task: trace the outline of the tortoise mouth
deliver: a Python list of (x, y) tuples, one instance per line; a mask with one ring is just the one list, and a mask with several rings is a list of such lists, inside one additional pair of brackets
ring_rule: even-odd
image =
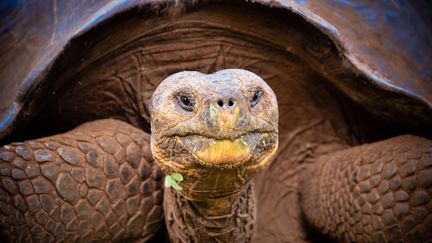
[(176, 136), (176, 140), (191, 154), (195, 162), (205, 167), (218, 168), (233, 168), (241, 166), (246, 166), (259, 164), (264, 156), (267, 154), (269, 150), (274, 150), (275, 146), (277, 143), (276, 135), (271, 132), (249, 132), (233, 138), (229, 137), (222, 138), (217, 136), (213, 137), (197, 134), (185, 136)]

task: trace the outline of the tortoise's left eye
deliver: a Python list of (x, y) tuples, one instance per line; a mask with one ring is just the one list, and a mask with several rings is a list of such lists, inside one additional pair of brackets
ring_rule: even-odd
[(187, 111), (193, 111), (193, 105), (192, 101), (186, 96), (184, 95), (181, 95), (177, 96), (177, 98), (178, 102), (183, 109)]
[(257, 90), (257, 92), (256, 90), (251, 100), (251, 107), (254, 107), (259, 101), (262, 95), (262, 91), (261, 90)]

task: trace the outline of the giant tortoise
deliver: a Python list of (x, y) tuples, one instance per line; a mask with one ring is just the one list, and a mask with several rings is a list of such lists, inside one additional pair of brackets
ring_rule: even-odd
[(117, 241), (232, 242), (310, 242), (327, 240), (369, 242), (424, 242), (432, 240), (432, 81), (431, 10), (430, 1), (344, 1), (340, 0), (252, 1), (52, 1), (6, 1), (0, 4), (0, 79), (0, 236), (4, 241)]

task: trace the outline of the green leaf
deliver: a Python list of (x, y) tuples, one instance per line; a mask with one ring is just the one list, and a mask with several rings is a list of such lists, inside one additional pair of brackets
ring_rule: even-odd
[(183, 181), (184, 178), (183, 177), (180, 173), (175, 172), (171, 174), (171, 177), (175, 180), (181, 182), (179, 181)]
[[(166, 177), (165, 175), (165, 180), (164, 182), (165, 188), (169, 188), (171, 187), (175, 189), (177, 191), (178, 191), (182, 190), (182, 188), (173, 177), (172, 175), (167, 175)], [(182, 180), (184, 178), (179, 174)]]

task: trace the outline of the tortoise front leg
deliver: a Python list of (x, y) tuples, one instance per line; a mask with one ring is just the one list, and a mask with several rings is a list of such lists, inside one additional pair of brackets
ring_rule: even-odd
[(161, 183), (162, 175), (158, 167), (153, 164), (149, 148), (149, 136), (143, 132), (126, 123), (114, 120), (101, 120), (87, 123), (69, 132), (54, 136), (3, 146), (0, 150), (0, 237), (8, 241), (21, 242), (40, 241), (44, 242), (61, 241), (92, 241), (97, 240), (108, 241), (128, 239), (148, 239), (159, 229), (163, 218), (162, 207), (162, 192)]
[(308, 221), (323, 232), (335, 238), (345, 241), (368, 242), (394, 242), (398, 241), (409, 242), (425, 242), (432, 239), (432, 141), (419, 137), (406, 135), (379, 142), (356, 147), (321, 157), (307, 170), (301, 185), (302, 194), (301, 201), (303, 211)]

